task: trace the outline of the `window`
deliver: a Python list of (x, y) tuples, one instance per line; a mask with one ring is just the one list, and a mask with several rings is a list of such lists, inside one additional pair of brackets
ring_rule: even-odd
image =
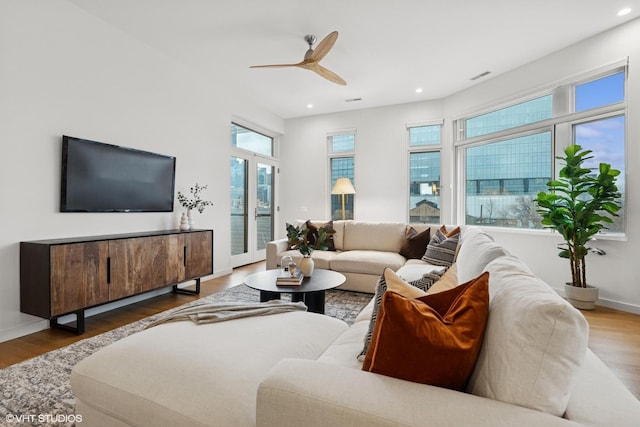
[(440, 149), (441, 145), (441, 125), (432, 125), (408, 127), (409, 151), (409, 221), (416, 223), (440, 223), (441, 163)]
[(270, 157), (274, 157), (274, 138), (267, 136), (246, 128), (232, 122), (231, 131), (231, 140), (232, 146)]
[[(552, 88), (545, 93), (500, 108), (454, 121), (458, 135), (457, 152), (463, 165), (460, 176), (465, 181), (459, 188), (463, 193), (465, 223), (518, 228), (542, 228), (533, 200), (539, 191), (547, 191), (546, 183), (555, 175), (554, 156), (561, 156), (567, 144), (578, 144), (593, 151), (592, 167), (597, 168), (599, 162), (603, 161), (622, 171), (617, 183), (624, 198), (625, 134), (625, 65), (598, 76)], [(624, 219), (622, 215), (607, 232), (624, 232)], [(570, 103), (561, 100), (571, 99)]]
[(551, 117), (552, 103), (552, 99), (551, 94), (510, 106), (497, 110), (472, 118), (466, 120), (466, 137), (469, 138), (487, 134), (502, 130), (510, 129), (527, 124), (541, 121)]
[[(330, 189), (333, 189), (336, 182), (339, 178), (348, 178), (355, 187), (354, 180), (355, 132), (337, 134), (328, 136), (330, 179)], [(330, 203), (331, 217), (333, 220), (350, 219), (354, 219), (354, 214), (355, 194), (330, 194)], [(344, 200), (344, 210), (343, 207), (343, 198)]]
[[(593, 157), (586, 166), (597, 171), (599, 163), (603, 162), (611, 164), (612, 167), (621, 171), (617, 181), (617, 185), (622, 195), (622, 204), (624, 207), (625, 193), (625, 115), (616, 115), (614, 116), (578, 123), (573, 125), (573, 131), (574, 143), (593, 151), (592, 155)], [(624, 209), (621, 209), (619, 217), (614, 218), (614, 223), (607, 226), (608, 228), (607, 233), (623, 233), (625, 229)]]
[(539, 191), (546, 189), (545, 183), (549, 181), (551, 176), (552, 143), (550, 130), (536, 134), (507, 139), (471, 147), (466, 150), (466, 224), (480, 224), (509, 227), (533, 228), (539, 220), (534, 206), (531, 201)]

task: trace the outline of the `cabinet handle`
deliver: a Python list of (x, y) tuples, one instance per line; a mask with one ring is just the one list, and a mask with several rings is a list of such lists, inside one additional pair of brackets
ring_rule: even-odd
[(187, 264), (187, 249), (185, 245), (183, 248), (183, 261), (185, 268)]
[(107, 257), (107, 284), (110, 284), (111, 274), (111, 258), (109, 257)]

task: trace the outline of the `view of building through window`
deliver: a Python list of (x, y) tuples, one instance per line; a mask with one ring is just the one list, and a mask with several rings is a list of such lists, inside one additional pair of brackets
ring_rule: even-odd
[[(569, 111), (553, 111), (553, 93), (466, 119), (458, 120), (465, 162), (464, 177), (465, 223), (520, 228), (542, 228), (533, 200), (539, 191), (547, 191), (546, 183), (552, 178), (554, 157), (562, 154), (563, 147), (571, 143), (593, 150), (593, 159), (589, 165), (596, 172), (600, 162), (609, 163), (622, 172), (618, 180), (618, 186), (624, 198), (625, 135), (624, 71), (574, 85), (572, 89), (573, 108)], [(624, 232), (624, 220), (621, 215), (607, 232)], [(563, 127), (571, 130), (561, 134), (569, 137), (559, 137), (555, 129)], [(465, 146), (465, 140), (471, 138), (473, 142)]]
[(440, 153), (441, 135), (441, 125), (430, 125), (426, 126), (408, 127), (410, 149), (409, 156), (409, 221), (415, 223), (439, 223), (441, 218), (440, 191), (441, 157)]

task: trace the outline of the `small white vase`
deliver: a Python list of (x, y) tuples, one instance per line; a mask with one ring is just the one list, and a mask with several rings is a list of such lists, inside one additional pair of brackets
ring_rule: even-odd
[(187, 214), (183, 212), (181, 215), (180, 226), (180, 230), (185, 231), (189, 230), (190, 228), (189, 222)]
[(299, 270), (303, 273), (304, 277), (311, 277), (314, 270), (314, 263), (313, 259), (309, 256), (307, 256), (302, 258), (298, 266)]
[(188, 221), (189, 229), (194, 229), (194, 222), (193, 218), (192, 211), (190, 208), (187, 212), (187, 217)]

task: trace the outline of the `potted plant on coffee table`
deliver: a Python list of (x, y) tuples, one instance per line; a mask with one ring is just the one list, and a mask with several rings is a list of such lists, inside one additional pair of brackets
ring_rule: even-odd
[(314, 250), (326, 250), (329, 248), (328, 241), (330, 236), (334, 231), (328, 231), (323, 227), (319, 227), (316, 234), (310, 235), (309, 231), (305, 225), (299, 226), (295, 226), (291, 224), (286, 224), (287, 236), (289, 244), (291, 249), (297, 249), (303, 257), (298, 267), (305, 277), (310, 277), (314, 269), (314, 262), (311, 255)]
[(587, 284), (586, 275), (586, 256), (590, 250), (604, 256), (603, 250), (587, 247), (587, 243), (608, 224), (613, 223), (621, 208), (620, 201), (621, 195), (616, 184), (617, 177), (621, 171), (612, 168), (610, 164), (600, 163), (597, 172), (584, 166), (584, 162), (592, 158), (592, 150), (583, 149), (578, 145), (570, 145), (564, 151), (564, 157), (556, 157), (565, 164), (559, 172), (559, 178), (547, 182), (548, 192), (540, 192), (534, 200), (542, 217), (541, 223), (546, 228), (551, 228), (559, 232), (565, 242), (559, 246), (559, 257), (569, 259), (572, 281), (565, 285), (565, 296), (576, 308), (593, 309), (598, 296), (598, 288)]

